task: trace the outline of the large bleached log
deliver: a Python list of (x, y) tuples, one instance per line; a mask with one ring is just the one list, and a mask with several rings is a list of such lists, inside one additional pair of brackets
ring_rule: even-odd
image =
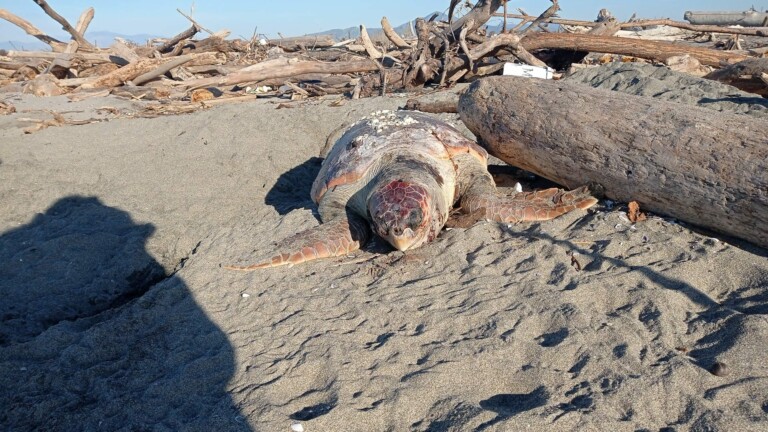
[(763, 247), (768, 247), (768, 122), (748, 116), (717, 112), (713, 110), (593, 88), (576, 83), (505, 77), (492, 77), (475, 82), (460, 99), (459, 112), (463, 121), (471, 131), (481, 138), (490, 153), (511, 164), (567, 186), (596, 182), (603, 186), (607, 197), (623, 202), (638, 201), (642, 208), (743, 239)]
[(536, 32), (527, 35), (521, 39), (520, 45), (528, 51), (534, 51), (538, 49), (559, 49), (627, 55), (659, 61), (664, 61), (673, 56), (689, 55), (697, 59), (701, 64), (718, 67), (722, 62), (735, 63), (746, 59), (745, 55), (727, 51), (721, 51), (678, 43), (644, 40), (585, 34), (550, 33)]

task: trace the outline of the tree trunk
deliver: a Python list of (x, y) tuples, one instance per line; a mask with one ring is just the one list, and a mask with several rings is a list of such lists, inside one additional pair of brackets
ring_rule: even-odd
[(490, 77), (474, 83), (460, 99), (459, 113), (466, 126), (481, 139), (490, 153), (509, 163), (569, 187), (595, 182), (603, 186), (607, 197), (623, 202), (638, 201), (643, 208), (746, 240), (762, 247), (768, 246), (768, 123), (752, 117), (597, 89), (574, 83), (504, 77)]
[(523, 48), (529, 51), (540, 49), (559, 49), (627, 55), (664, 62), (670, 57), (688, 54), (697, 59), (702, 64), (719, 67), (723, 61), (733, 63), (744, 60), (746, 56), (732, 52), (716, 50), (669, 42), (654, 41), (584, 34), (550, 33), (531, 33), (522, 38), (520, 42)]

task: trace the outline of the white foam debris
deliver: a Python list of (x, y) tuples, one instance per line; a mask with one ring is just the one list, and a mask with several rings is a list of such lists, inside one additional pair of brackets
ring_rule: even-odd
[(522, 186), (519, 182), (516, 182), (513, 188), (515, 192), (520, 193), (523, 191)]
[(243, 293), (240, 295), (244, 298), (249, 298), (250, 296), (251, 295), (247, 293)]
[(292, 424), (291, 425), (291, 430), (294, 432), (304, 432), (305, 429), (301, 423), (294, 423)]

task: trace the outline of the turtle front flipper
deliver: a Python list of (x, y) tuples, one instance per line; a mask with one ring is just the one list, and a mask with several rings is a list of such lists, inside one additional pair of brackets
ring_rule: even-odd
[(500, 222), (540, 221), (553, 219), (564, 214), (577, 209), (587, 209), (599, 201), (592, 196), (588, 187), (584, 186), (570, 191), (554, 188), (531, 192), (523, 192), (510, 196), (502, 196), (495, 193), (486, 193), (478, 195), (471, 195), (465, 196), (461, 203), (463, 210), (469, 213), (484, 211), (484, 218)]
[(223, 266), (228, 270), (248, 271), (285, 265), (290, 266), (317, 259), (327, 258), (345, 255), (358, 249), (367, 242), (370, 237), (370, 232), (367, 222), (363, 219), (353, 214), (348, 214), (344, 216), (339, 216), (327, 222), (296, 234), (278, 243), (275, 255), (268, 259), (248, 266)]
[(461, 157), (457, 168), (460, 187), (460, 207), (466, 213), (499, 222), (513, 222), (550, 220), (576, 209), (587, 209), (598, 202), (586, 185), (570, 191), (554, 188), (531, 192), (522, 192), (509, 196), (500, 195), (493, 180), (486, 167), (475, 159), (470, 157)]

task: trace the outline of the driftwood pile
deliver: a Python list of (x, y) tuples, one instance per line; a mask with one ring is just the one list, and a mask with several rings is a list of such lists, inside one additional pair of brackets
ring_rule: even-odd
[[(669, 20), (636, 20), (620, 23), (604, 10), (596, 22), (566, 20), (555, 17), (559, 7), (557, 0), (539, 16), (507, 14), (507, 0), (478, 0), (459, 18), (453, 17), (456, 7), (467, 2), (451, 1), (448, 21), (417, 19), (415, 23), (416, 38), (407, 39), (397, 34), (385, 17), (380, 21), (385, 35), (374, 42), (362, 25), (360, 39), (337, 41), (329, 36), (298, 37), (269, 40), (255, 36), (250, 40), (229, 40), (227, 32), (211, 32), (189, 16), (190, 27), (170, 39), (149, 41), (143, 47), (118, 39), (110, 48), (97, 48), (82, 37), (94, 16), (93, 7), (86, 10), (74, 26), (54, 11), (45, 0), (33, 0), (71, 35), (71, 41), (60, 41), (46, 35), (30, 23), (0, 8), (0, 18), (14, 24), (52, 47), (50, 52), (22, 51), (0, 51), (0, 88), (19, 90), (41, 96), (68, 94), (74, 99), (111, 94), (137, 99), (161, 101), (149, 107), (151, 115), (192, 111), (201, 107), (271, 96), (296, 100), (314, 96), (339, 95), (335, 103), (340, 104), (346, 99), (422, 88), (426, 85), (441, 87), (487, 75), (498, 74), (507, 61), (562, 69), (584, 60), (588, 53), (603, 53), (654, 62), (680, 63), (713, 69), (711, 78), (726, 81), (763, 95), (768, 94), (768, 59), (764, 59), (767, 49), (741, 50), (739, 43), (742, 36), (767, 37), (768, 28), (734, 28), (718, 26), (697, 26)], [(724, 35), (732, 41), (730, 50), (705, 48), (695, 44), (633, 39), (616, 36), (622, 29), (635, 29), (658, 25), (673, 26), (706, 35)], [(494, 35), (487, 34), (486, 23), (494, 16), (504, 17), (504, 31)], [(546, 29), (547, 22), (561, 24), (561, 32), (553, 33)], [(0, 113), (11, 111), (12, 107), (0, 105)], [(520, 22), (507, 30), (507, 20)]]

